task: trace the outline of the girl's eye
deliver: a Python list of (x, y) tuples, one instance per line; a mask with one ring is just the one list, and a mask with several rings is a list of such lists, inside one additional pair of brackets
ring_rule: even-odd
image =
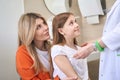
[(73, 22), (71, 20), (70, 25), (73, 25)]
[(43, 24), (46, 25), (48, 24), (44, 21)]
[(37, 25), (37, 29), (40, 29), (41, 27), (41, 25)]
[(77, 22), (77, 20), (74, 21)]

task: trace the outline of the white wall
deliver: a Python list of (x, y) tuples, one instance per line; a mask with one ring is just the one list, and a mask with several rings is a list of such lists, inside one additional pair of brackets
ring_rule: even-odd
[(15, 57), (17, 46), (17, 27), (18, 19), (20, 16), (24, 11), (23, 0), (0, 0), (0, 80), (19, 80), (19, 77), (16, 72), (15, 61)]

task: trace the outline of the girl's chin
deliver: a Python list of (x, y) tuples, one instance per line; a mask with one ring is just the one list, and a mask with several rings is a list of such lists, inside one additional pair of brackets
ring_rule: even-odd
[(50, 36), (46, 37), (46, 40), (49, 40), (50, 38)]
[(81, 35), (79, 34), (77, 35), (75, 36), (77, 37)]

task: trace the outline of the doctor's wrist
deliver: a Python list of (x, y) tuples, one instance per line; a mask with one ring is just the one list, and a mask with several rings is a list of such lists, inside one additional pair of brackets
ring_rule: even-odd
[(99, 50), (97, 51), (101, 52), (104, 51), (104, 48), (100, 45), (98, 41), (97, 40), (94, 44), (93, 42), (94, 50), (95, 51)]

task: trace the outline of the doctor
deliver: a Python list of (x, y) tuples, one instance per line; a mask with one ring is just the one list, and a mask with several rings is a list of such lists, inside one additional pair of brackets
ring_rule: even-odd
[(116, 0), (116, 1), (111, 9), (112, 10), (108, 13), (106, 22), (104, 27), (103, 34), (103, 35), (100, 40), (99, 40), (94, 43), (90, 43), (81, 49), (78, 53), (73, 56), (76, 58), (83, 58), (87, 57), (90, 53), (96, 50), (96, 49), (101, 52), (100, 61), (99, 76), (99, 80), (120, 80), (120, 0)]

